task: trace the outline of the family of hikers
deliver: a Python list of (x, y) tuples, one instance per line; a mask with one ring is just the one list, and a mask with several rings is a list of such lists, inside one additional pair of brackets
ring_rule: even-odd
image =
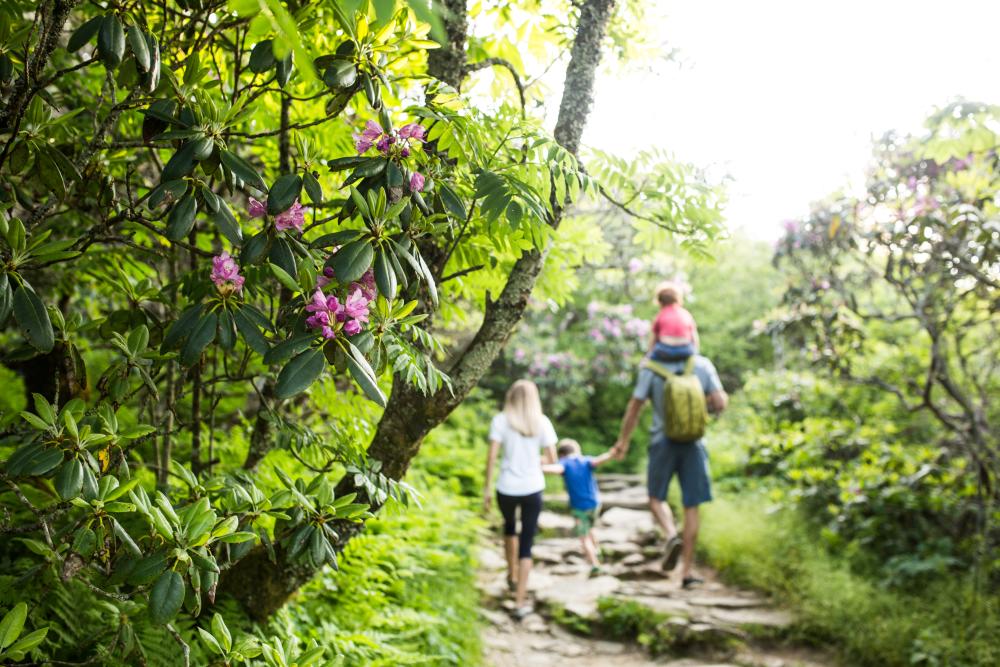
[[(653, 324), (649, 350), (642, 363), (615, 445), (598, 457), (583, 456), (579, 443), (568, 439), (559, 440), (551, 421), (544, 415), (537, 386), (529, 380), (517, 380), (508, 390), (502, 411), (491, 420), (484, 492), (484, 510), (491, 510), (494, 474), (498, 453), (501, 459), (495, 487), (496, 501), (503, 518), (508, 587), (515, 597), (514, 616), (520, 619), (533, 612), (527, 593), (532, 564), (532, 545), (542, 507), (546, 473), (562, 475), (581, 545), (592, 576), (600, 573), (600, 553), (594, 525), (601, 509), (594, 469), (612, 459), (625, 457), (644, 405), (651, 401), (653, 410), (648, 453), (647, 480), (649, 508), (665, 538), (663, 570), (671, 572), (681, 560), (681, 586), (689, 589), (703, 582), (693, 572), (694, 551), (699, 527), (699, 506), (712, 499), (707, 453), (703, 440), (709, 412), (720, 413), (728, 400), (712, 361), (701, 355), (695, 318), (683, 307), (681, 287), (673, 283), (663, 283), (655, 290), (660, 309)], [(679, 480), (684, 511), (683, 530), (680, 534), (666, 499), (669, 485), (675, 474)]]

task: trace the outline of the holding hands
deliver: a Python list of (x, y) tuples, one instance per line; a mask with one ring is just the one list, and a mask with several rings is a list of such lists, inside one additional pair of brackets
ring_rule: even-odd
[(629, 444), (627, 441), (619, 439), (610, 450), (612, 457), (616, 460), (623, 460), (628, 452)]

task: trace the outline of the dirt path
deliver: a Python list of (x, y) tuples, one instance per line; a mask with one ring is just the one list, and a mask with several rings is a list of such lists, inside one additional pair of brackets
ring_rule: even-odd
[[(547, 667), (555, 665), (633, 667), (644, 665), (667, 665), (671, 667), (831, 667), (835, 662), (814, 652), (786, 648), (778, 640), (794, 625), (795, 617), (756, 593), (723, 585), (710, 570), (699, 569), (707, 584), (689, 592), (680, 588), (677, 574), (662, 573), (659, 544), (639, 480), (631, 476), (600, 477), (604, 509), (597, 533), (606, 557), (605, 574), (591, 579), (577, 539), (568, 536), (573, 520), (564, 514), (546, 510), (540, 521), (541, 534), (534, 549), (535, 567), (529, 586), (538, 612), (517, 623), (509, 616), (513, 604), (507, 591), (501, 545), (495, 538), (482, 549), (480, 583), (483, 599), (485, 664), (491, 667)], [(612, 605), (626, 604), (627, 621), (609, 624), (608, 615), (598, 612), (598, 601), (604, 599)], [(587, 634), (618, 637), (622, 642), (593, 638)], [(555, 497), (546, 506), (558, 508), (562, 503)], [(661, 656), (654, 659), (639, 641)], [(577, 628), (571, 633), (565, 626)]]

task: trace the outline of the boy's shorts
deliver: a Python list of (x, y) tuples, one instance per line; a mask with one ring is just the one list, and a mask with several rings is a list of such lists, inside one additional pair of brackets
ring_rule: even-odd
[(571, 515), (577, 520), (573, 530), (574, 536), (579, 537), (586, 536), (591, 530), (596, 522), (599, 512), (599, 508), (595, 508), (587, 510), (583, 510), (572, 508)]

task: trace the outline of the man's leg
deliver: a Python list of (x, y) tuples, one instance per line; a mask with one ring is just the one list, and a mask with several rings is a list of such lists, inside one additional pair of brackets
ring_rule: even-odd
[(696, 543), (700, 524), (699, 511), (698, 505), (693, 507), (686, 507), (684, 511), (683, 534), (682, 557), (682, 580), (691, 576), (692, 572)]
[(672, 512), (668, 504), (664, 501), (654, 496), (649, 496), (649, 507), (657, 524), (663, 532), (668, 540), (673, 537), (678, 533)]
[(699, 505), (712, 501), (711, 485), (707, 451), (702, 442), (692, 444), (685, 452), (682, 463), (677, 469), (682, 493), (682, 501), (685, 508), (684, 512), (682, 565), (682, 582), (686, 581), (693, 585), (701, 582), (692, 573), (695, 550), (700, 524)]
[(647, 478), (649, 505), (651, 512), (656, 523), (663, 532), (668, 541), (677, 535), (677, 529), (672, 512), (665, 501), (667, 494), (670, 480), (675, 470), (675, 461), (670, 447), (666, 441), (661, 439), (650, 444), (648, 455)]

